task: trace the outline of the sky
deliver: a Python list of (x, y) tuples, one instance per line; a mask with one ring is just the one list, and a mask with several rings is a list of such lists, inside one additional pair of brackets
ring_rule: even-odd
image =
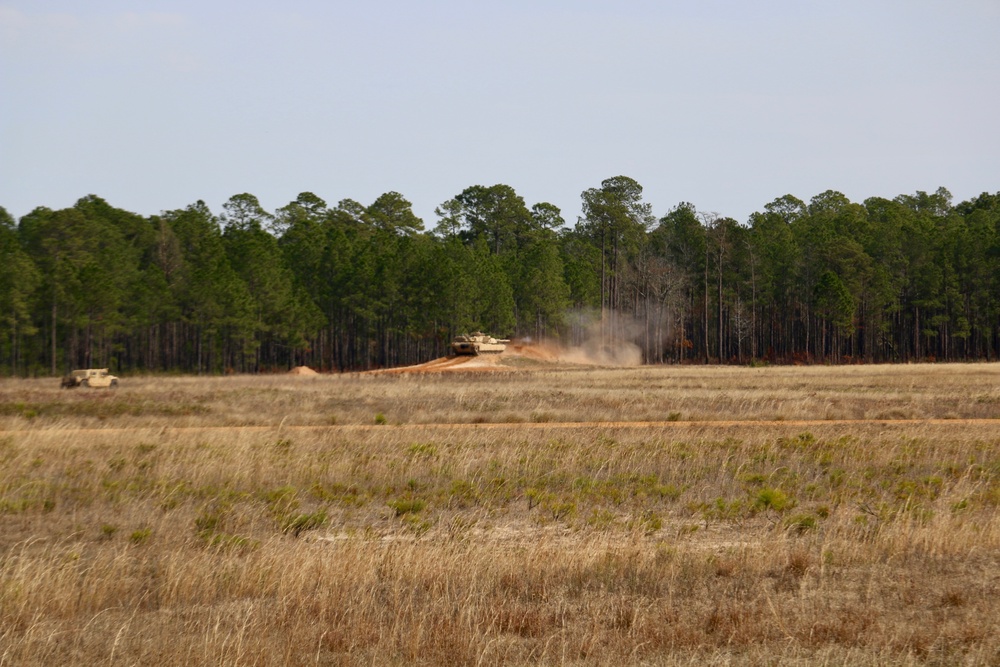
[(91, 193), (115, 206), (148, 216), (204, 200), (216, 214), (231, 196), (250, 192), (270, 212), (311, 191), (332, 205), (347, 197), (368, 205), (384, 192), (401, 192), (430, 229), (438, 223), (435, 208), (471, 185), (509, 184), (530, 205), (544, 201), (557, 205), (571, 226), (581, 213), (581, 193), (616, 175), (634, 178), (659, 218), (681, 202), (743, 222), (774, 199), (789, 193), (805, 201), (832, 188), (854, 201), (948, 188), (956, 203), (1000, 187), (1000, 0), (615, 0), (420, 0), (285, 0), (281, 2), (204, 0), (0, 0), (0, 205), (17, 219), (39, 206), (60, 209)]

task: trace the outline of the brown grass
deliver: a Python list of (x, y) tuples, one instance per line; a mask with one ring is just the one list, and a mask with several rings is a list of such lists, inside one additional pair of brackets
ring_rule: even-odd
[[(0, 665), (97, 664), (713, 664), (990, 665), (1000, 658), (1000, 367), (970, 366), (733, 369), (729, 368), (558, 369), (480, 374), (222, 378), (124, 378), (119, 392), (63, 391), (52, 380), (0, 381), (0, 557)], [(949, 421), (789, 424), (791, 420), (888, 418)], [(566, 425), (594, 421), (658, 421), (660, 425)]]

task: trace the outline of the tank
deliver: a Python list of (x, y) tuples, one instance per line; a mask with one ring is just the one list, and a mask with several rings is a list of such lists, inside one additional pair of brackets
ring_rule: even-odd
[(482, 354), (498, 354), (504, 352), (507, 343), (511, 342), (507, 339), (497, 339), (480, 332), (475, 332), (470, 335), (461, 335), (456, 337), (451, 344), (451, 351), (453, 355), (472, 356)]

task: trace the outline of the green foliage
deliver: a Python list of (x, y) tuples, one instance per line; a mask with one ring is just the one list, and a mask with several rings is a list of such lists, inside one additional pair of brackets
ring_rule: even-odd
[(417, 535), (422, 535), (435, 525), (435, 521), (431, 519), (421, 517), (415, 514), (410, 513), (403, 516), (402, 521), (404, 526)]
[(294, 486), (286, 485), (271, 490), (262, 492), (261, 497), (274, 515), (281, 517), (285, 516), (299, 507), (300, 503), (297, 490)]
[(738, 520), (744, 515), (745, 507), (744, 503), (738, 499), (728, 501), (722, 497), (718, 497), (712, 502), (707, 502), (693, 503), (689, 505), (689, 509), (700, 513), (706, 525), (712, 521), (720, 521), (725, 522)]
[(210, 536), (220, 530), (221, 525), (230, 511), (230, 507), (228, 503), (217, 503), (210, 506), (206, 506), (195, 518), (195, 529), (197, 534), (202, 537)]
[(816, 516), (808, 514), (798, 514), (788, 518), (785, 522), (786, 527), (795, 532), (802, 533), (815, 529), (817, 526), (817, 520)]
[(206, 545), (218, 551), (244, 553), (255, 550), (260, 546), (260, 542), (243, 536), (227, 534), (228, 533), (213, 533), (205, 538)]
[(435, 444), (431, 443), (415, 443), (408, 448), (408, 452), (415, 457), (422, 457), (433, 458), (437, 452), (437, 448)]
[(641, 516), (638, 525), (646, 534), (652, 534), (659, 530), (663, 527), (663, 523), (662, 519), (655, 511), (647, 510)]
[(424, 510), (426, 506), (426, 501), (419, 498), (402, 498), (393, 500), (388, 503), (389, 507), (393, 510), (396, 516), (401, 516), (409, 514), (415, 514)]
[(585, 523), (592, 528), (599, 530), (610, 530), (617, 522), (617, 518), (614, 513), (605, 508), (593, 508)]
[(784, 493), (781, 489), (771, 488), (764, 488), (759, 491), (755, 497), (753, 506), (755, 510), (762, 511), (770, 510), (781, 513), (795, 506), (795, 501)]
[(556, 340), (579, 344), (599, 332), (602, 343), (638, 343), (644, 360), (659, 363), (699, 359), (748, 364), (995, 358), (999, 353), (996, 331), (1000, 305), (1000, 192), (954, 204), (946, 189), (854, 202), (832, 189), (804, 201), (788, 194), (767, 204), (744, 224), (679, 203), (657, 221), (638, 181), (619, 175), (581, 193), (582, 216), (569, 228), (558, 208), (544, 201), (530, 206), (508, 184), (470, 186), (437, 208), (439, 222), (431, 233), (400, 192), (386, 192), (367, 205), (346, 198), (332, 207), (309, 191), (271, 213), (250, 192), (232, 196), (217, 216), (202, 202), (147, 218), (118, 208), (91, 194), (61, 211), (38, 207), (17, 221), (0, 207), (0, 371), (23, 375), (106, 366), (116, 371), (264, 372), (304, 365), (322, 369), (356, 370), (426, 361), (444, 353), (453, 335), (480, 329), (496, 336)]
[(550, 493), (546, 493), (539, 497), (542, 509), (554, 520), (558, 521), (572, 518), (575, 514), (577, 509), (577, 503), (572, 497)]
[(479, 489), (471, 483), (465, 480), (454, 480), (449, 488), (448, 493), (450, 501), (459, 507), (466, 507), (474, 504), (478, 502), (480, 497)]
[(319, 510), (314, 512), (291, 515), (285, 518), (282, 522), (282, 532), (291, 533), (297, 538), (303, 531), (314, 530), (323, 526), (327, 523), (328, 517), (325, 510)]
[(152, 535), (152, 531), (149, 527), (133, 530), (129, 537), (130, 542), (135, 545), (141, 545), (146, 543)]

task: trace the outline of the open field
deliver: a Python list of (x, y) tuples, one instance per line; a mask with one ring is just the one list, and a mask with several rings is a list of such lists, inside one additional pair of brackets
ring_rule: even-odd
[(196, 378), (124, 378), (118, 391), (59, 390), (57, 380), (0, 380), (0, 665), (101, 664), (313, 664), (988, 665), (1000, 662), (1000, 364), (775, 368), (592, 368), (520, 358), (483, 372)]

